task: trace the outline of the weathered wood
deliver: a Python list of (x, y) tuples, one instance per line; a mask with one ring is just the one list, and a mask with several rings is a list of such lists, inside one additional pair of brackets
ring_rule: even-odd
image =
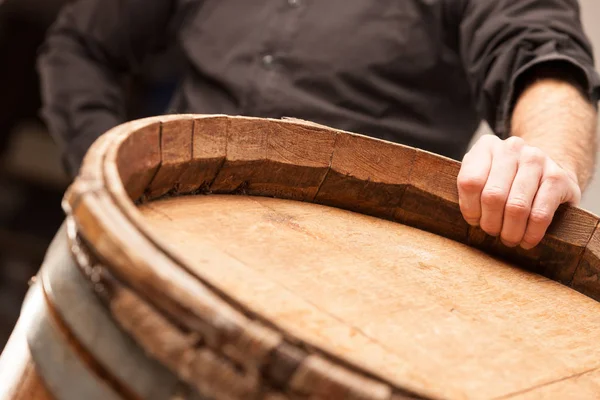
[(388, 142), (377, 141), (358, 135), (340, 134), (337, 138), (330, 169), (315, 199), (316, 202), (392, 220), (402, 202), (409, 178), (416, 152), (413, 148), (390, 146)]
[(91, 243), (103, 243), (103, 247), (96, 247), (95, 250), (100, 258), (117, 277), (127, 282), (146, 299), (156, 306), (173, 315), (186, 326), (201, 333), (216, 346), (220, 344), (227, 329), (240, 323), (242, 317), (232, 309), (227, 308), (226, 303), (199, 282), (195, 280), (183, 269), (179, 268), (162, 252), (155, 248), (141, 236), (134, 226), (130, 225), (114, 207), (106, 193), (92, 193), (84, 195), (80, 206), (73, 210), (73, 215), (79, 228), (85, 230), (87, 241)]
[(542, 241), (535, 248), (526, 251), (519, 247), (511, 248), (504, 246), (499, 238), (495, 238), (486, 234), (479, 228), (469, 228), (469, 244), (490, 253), (511, 261), (518, 265), (567, 285), (570, 285), (574, 278), (575, 271), (581, 260), (586, 246), (590, 239), (598, 221), (597, 217), (585, 211), (563, 205), (558, 210), (555, 218)]
[(194, 119), (184, 119), (165, 121), (161, 123), (160, 139), (161, 149), (161, 164), (146, 192), (147, 197), (151, 199), (162, 196), (172, 190), (177, 191), (179, 180), (181, 176), (191, 163), (192, 157), (192, 138)]
[(225, 160), (227, 143), (228, 128), (230, 124), (230, 120), (224, 116), (213, 116), (215, 117), (196, 118), (194, 122), (194, 127), (192, 141), (192, 159), (187, 169), (184, 171), (179, 180), (178, 193), (184, 194), (199, 191), (203, 192), (208, 191), (222, 165)]
[(579, 266), (576, 271), (572, 283), (573, 288), (600, 302), (600, 227), (597, 227), (592, 237), (585, 250)]
[[(289, 335), (371, 372), (395, 387), (409, 388), (436, 398), (492, 398), (527, 389), (600, 366), (600, 350), (596, 344), (600, 337), (600, 304), (558, 283), (492, 258), (465, 245), (400, 224), (323, 206), (268, 198), (236, 196), (201, 196), (165, 199), (140, 206), (146, 222), (195, 272), (209, 283)], [(299, 368), (293, 357), (286, 370)]]
[(283, 121), (233, 118), (228, 129), (227, 158), (210, 189), (216, 193), (224, 193), (235, 192), (289, 198), (300, 200), (313, 200), (329, 168), (335, 140), (336, 133), (307, 124), (294, 124)]
[(120, 178), (131, 200), (136, 201), (143, 195), (146, 189), (154, 177), (161, 163), (160, 140), (160, 123), (156, 122), (137, 130), (135, 135), (123, 135), (122, 143), (117, 147), (113, 147), (116, 152), (116, 161), (120, 167)]
[(580, 374), (576, 374), (566, 379), (553, 382), (548, 382), (533, 389), (507, 396), (502, 399), (511, 400), (544, 400), (567, 399), (589, 399), (591, 400), (600, 398), (600, 370), (596, 369)]
[(350, 373), (346, 370), (318, 356), (309, 356), (302, 363), (291, 378), (290, 384), (290, 388), (298, 393), (309, 395), (313, 398), (325, 400), (335, 398), (353, 400), (385, 400), (389, 399), (391, 392), (389, 386), (379, 383), (374, 382), (368, 379)]
[(398, 221), (408, 225), (417, 227), (462, 242), (466, 242), (468, 234), (468, 225), (462, 216), (458, 203), (458, 194), (456, 180), (461, 165), (455, 161), (417, 150), (410, 174), (409, 186), (404, 194), (402, 204), (396, 215)]
[(562, 205), (557, 211), (555, 217), (538, 249), (540, 253), (539, 263), (541, 274), (564, 284), (570, 284), (573, 279), (575, 272), (583, 253), (598, 223), (598, 218), (592, 214), (582, 210)]
[[(192, 120), (193, 132), (176, 135), (175, 143), (162, 143), (163, 175), (155, 177), (147, 190), (151, 196), (199, 191), (270, 196), (325, 203), (397, 221), (479, 247), (532, 270), (572, 285), (587, 294), (597, 292), (598, 252), (590, 238), (598, 218), (569, 207), (562, 209), (541, 245), (529, 251), (507, 249), (478, 229), (469, 229), (460, 214), (455, 182), (460, 164), (431, 154), (301, 121), (280, 121), (238, 117), (185, 115), (153, 118), (115, 128), (92, 147), (79, 178), (65, 198), (65, 210), (74, 215), (79, 231), (91, 245), (103, 264), (152, 311), (183, 332), (194, 333), (203, 339), (192, 360), (202, 360), (198, 376), (209, 392), (238, 398), (241, 388), (260, 387), (261, 392), (292, 397), (330, 393), (371, 393), (369, 387), (383, 387), (394, 398), (410, 398), (413, 391), (434, 396), (491, 393), (535, 392), (536, 386), (593, 367), (599, 356), (589, 346), (593, 334), (594, 302), (541, 277), (511, 268), (499, 268), (490, 261), (473, 264), (447, 256), (453, 263), (434, 269), (429, 261), (409, 269), (401, 278), (407, 282), (422, 279), (435, 286), (421, 291), (396, 283), (394, 295), (388, 294), (368, 274), (399, 270), (414, 245), (410, 240), (377, 250), (406, 225), (393, 224), (383, 236), (373, 235), (372, 242), (347, 247), (364, 233), (352, 229), (356, 216), (343, 218), (339, 230), (328, 226), (329, 211), (305, 225), (310, 213), (297, 205), (276, 210), (264, 200), (247, 215), (261, 215), (260, 224), (241, 216), (235, 229), (219, 219), (238, 211), (228, 209), (209, 215), (198, 210), (175, 218), (158, 203), (147, 203), (143, 217), (127, 196), (141, 191), (144, 184), (122, 183), (128, 169), (117, 155), (122, 142), (158, 122), (184, 133)], [(305, 360), (317, 358), (334, 369), (312, 369), (316, 383), (295, 391), (289, 385)], [(385, 305), (410, 294), (416, 309), (404, 308), (384, 317)], [(394, 259), (379, 266), (365, 257), (356, 265), (356, 247), (372, 253), (372, 260)], [(399, 358), (388, 346), (404, 339), (412, 346)], [(354, 315), (353, 296), (363, 296), (370, 294), (362, 303), (373, 305)], [(457, 359), (441, 373), (429, 369), (446, 357)], [(440, 280), (431, 277), (461, 264), (465, 267)], [(219, 380), (201, 365), (213, 365), (228, 379)], [(353, 279), (364, 284), (360, 290), (341, 293)], [(522, 328), (515, 333), (498, 328), (503, 320)], [(154, 207), (154, 222), (164, 219), (160, 229), (144, 220)], [(192, 242), (189, 234), (200, 229), (209, 237)], [(421, 372), (417, 378), (409, 372), (407, 360), (412, 360)], [(402, 323), (384, 334), (381, 327), (395, 319)], [(465, 296), (461, 307), (437, 308)], [(580, 306), (585, 319), (571, 320), (572, 311)], [(433, 326), (421, 316), (440, 311)], [(279, 227), (271, 236), (256, 235), (271, 226)], [(281, 357), (281, 349), (288, 349), (300, 359)], [(311, 272), (311, 279), (291, 280), (296, 274)], [(274, 372), (272, 367), (283, 360), (284, 373)], [(490, 359), (472, 357), (486, 352), (499, 355)], [(453, 353), (456, 348), (479, 350), (469, 354)], [(347, 330), (343, 325), (358, 317), (363, 318)], [(486, 263), (485, 274), (469, 275)], [(427, 330), (437, 325), (448, 337)], [(386, 340), (370, 342), (373, 331)], [(490, 314), (482, 322), (480, 314), (482, 307)], [(467, 282), (479, 282), (469, 294)], [(234, 229), (227, 238), (217, 239), (228, 229)], [(353, 265), (361, 266), (352, 274), (345, 270)], [(471, 376), (491, 377), (473, 383)], [(542, 325), (528, 332), (531, 321)], [(379, 359), (384, 366), (369, 363), (371, 359)], [(381, 280), (395, 283), (398, 275)], [(457, 244), (448, 241), (443, 251)], [(267, 247), (271, 237), (280, 240)], [(287, 260), (276, 269), (277, 259)], [(178, 363), (176, 374), (185, 374)], [(420, 255), (433, 251), (425, 246)], [(355, 386), (365, 379), (371, 384)], [(434, 340), (447, 340), (445, 347)], [(331, 306), (333, 314), (322, 313)], [(249, 374), (240, 376), (239, 367)], [(139, 340), (152, 336), (148, 331)]]
[(110, 307), (118, 321), (145, 348), (156, 358), (160, 360), (179, 375), (184, 380), (197, 389), (201, 394), (210, 398), (250, 398), (257, 397), (260, 388), (257, 375), (251, 376), (237, 371), (234, 365), (225, 361), (206, 348), (201, 347), (203, 338), (194, 333), (186, 334), (180, 331), (170, 322), (158, 314), (150, 307), (132, 292), (123, 288), (116, 288), (110, 303)]
[(264, 164), (267, 158), (268, 140), (269, 131), (273, 126), (267, 121), (259, 119), (249, 119), (241, 118), (239, 119), (231, 119), (227, 133), (226, 159), (210, 188), (211, 191), (217, 193), (228, 193), (238, 191), (247, 191), (250, 181), (254, 180), (259, 170), (264, 169)]
[[(117, 327), (112, 317), (92, 291), (104, 289), (98, 281), (100, 267), (92, 264), (89, 257), (83, 254), (77, 241), (73, 240), (67, 245), (65, 226), (63, 227), (50, 250), (52, 256), (44, 262), (40, 274), (47, 297), (69, 333), (101, 368), (109, 373), (113, 379), (137, 397), (150, 400), (168, 398), (175, 392), (178, 382), (176, 377), (163, 367), (146, 356), (141, 348)], [(92, 282), (86, 280), (72, 258), (72, 254), (76, 256), (77, 261), (89, 275)], [(68, 220), (69, 226), (73, 229), (72, 221)]]
[(292, 376), (296, 371), (304, 359), (308, 356), (307, 352), (286, 343), (282, 343), (274, 349), (270, 357), (269, 363), (264, 368), (264, 373), (275, 388), (280, 389), (286, 388)]

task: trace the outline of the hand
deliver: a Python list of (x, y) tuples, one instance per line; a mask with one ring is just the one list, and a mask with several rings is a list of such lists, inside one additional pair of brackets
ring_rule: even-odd
[(480, 226), (482, 230), (493, 236), (499, 236), (505, 245), (511, 247), (520, 246), (525, 249), (531, 249), (541, 241), (559, 205), (566, 202), (577, 205), (581, 198), (581, 191), (574, 173), (562, 168), (548, 156), (538, 148), (527, 145), (524, 140), (518, 137), (513, 137), (503, 140), (493, 135), (484, 135), (465, 156), (458, 177), (458, 189), (460, 209), (466, 221), (472, 226)]

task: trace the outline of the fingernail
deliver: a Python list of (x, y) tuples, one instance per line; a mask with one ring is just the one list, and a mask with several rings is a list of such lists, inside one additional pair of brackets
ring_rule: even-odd
[(505, 241), (506, 240), (501, 240), (504, 245), (505, 246), (511, 248), (517, 247), (516, 246), (520, 243), (516, 243)]
[(521, 243), (520, 246), (522, 248), (525, 250), (530, 250), (536, 246), (526, 243)]
[(479, 220), (475, 219), (465, 219), (468, 224), (474, 227), (478, 227), (479, 225)]

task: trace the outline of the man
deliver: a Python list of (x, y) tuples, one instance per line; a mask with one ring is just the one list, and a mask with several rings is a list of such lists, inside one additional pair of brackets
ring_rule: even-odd
[(500, 235), (505, 245), (531, 248), (540, 241), (558, 205), (567, 201), (576, 205), (591, 176), (595, 152), (596, 97), (600, 81), (594, 71), (590, 46), (581, 28), (577, 0), (247, 0), (79, 0), (65, 8), (50, 34), (40, 60), (46, 120), (62, 147), (72, 173), (76, 172), (87, 149), (100, 134), (126, 119), (121, 80), (141, 65), (145, 57), (173, 33), (183, 51), (187, 66), (173, 103), (173, 112), (237, 114), (270, 117), (292, 116), (417, 147), (460, 159), (483, 116), (498, 135), (483, 137), (464, 158), (458, 181), (461, 209), (466, 220), (492, 235)]

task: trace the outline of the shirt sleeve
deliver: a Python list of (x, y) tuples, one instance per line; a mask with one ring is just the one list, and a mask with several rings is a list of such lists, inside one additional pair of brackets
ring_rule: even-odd
[(550, 64), (557, 64), (577, 81), (591, 102), (597, 102), (600, 85), (600, 79), (594, 68), (593, 52), (590, 43), (583, 30), (580, 19), (580, 13), (578, 0), (462, 0), (462, 16), (459, 30), (461, 58), (471, 86), (478, 110), (498, 136), (505, 137), (509, 135), (509, 122), (519, 80), (537, 67)]
[(62, 152), (67, 168), (72, 175), (76, 174), (89, 147), (100, 135), (125, 120), (124, 77), (133, 70), (162, 34), (166, 31), (171, 10), (171, 0), (77, 0), (64, 7), (56, 21), (49, 31), (47, 38), (40, 51), (38, 66), (41, 81), (42, 103), (42, 115)]

